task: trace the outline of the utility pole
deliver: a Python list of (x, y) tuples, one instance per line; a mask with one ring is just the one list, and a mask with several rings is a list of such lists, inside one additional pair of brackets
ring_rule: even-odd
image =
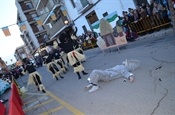
[(172, 0), (168, 0), (168, 3), (170, 11), (170, 14), (171, 18), (170, 16), (171, 20), (171, 22), (175, 33), (175, 11), (173, 7)]

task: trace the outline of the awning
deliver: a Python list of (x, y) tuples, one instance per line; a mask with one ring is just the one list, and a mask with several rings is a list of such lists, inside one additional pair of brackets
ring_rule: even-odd
[[(117, 12), (116, 11), (110, 14), (105, 17), (103, 18), (109, 22), (109, 23), (114, 21), (118, 16)], [(95, 23), (91, 24), (92, 29), (98, 29), (99, 27), (100, 20), (96, 21)]]

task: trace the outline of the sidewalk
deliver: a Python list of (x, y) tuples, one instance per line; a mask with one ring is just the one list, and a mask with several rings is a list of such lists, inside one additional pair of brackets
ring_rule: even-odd
[(162, 29), (158, 31), (156, 31), (150, 34), (146, 34), (142, 36), (139, 36), (138, 40), (139, 39), (152, 38), (157, 37), (164, 36), (168, 34), (173, 34), (173, 29), (171, 26), (170, 28), (164, 29)]

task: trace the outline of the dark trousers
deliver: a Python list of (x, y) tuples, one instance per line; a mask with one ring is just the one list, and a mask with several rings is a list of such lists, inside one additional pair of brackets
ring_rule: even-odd
[(35, 83), (36, 86), (41, 85), (39, 84), (43, 84), (42, 83), (39, 76), (38, 76), (36, 73), (34, 78), (33, 76), (33, 79)]
[(52, 73), (53, 74), (57, 73), (53, 70), (55, 69), (58, 73), (59, 70), (55, 64), (53, 64), (53, 68), (51, 65), (49, 68), (49, 69)]

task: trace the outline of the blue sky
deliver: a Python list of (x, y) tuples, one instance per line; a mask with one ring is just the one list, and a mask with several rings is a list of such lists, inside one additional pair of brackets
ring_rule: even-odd
[[(20, 36), (20, 32), (18, 26), (16, 25), (17, 21), (17, 9), (15, 4), (15, 0), (0, 0), (0, 56), (3, 60), (8, 62), (8, 64), (11, 64), (15, 62), (14, 54), (16, 47), (18, 47), (24, 44)], [(5, 36), (1, 28), (7, 26), (8, 26), (11, 34), (11, 36)], [(12, 58), (13, 62), (10, 61)], [(10, 26), (11, 25), (13, 26)]]

